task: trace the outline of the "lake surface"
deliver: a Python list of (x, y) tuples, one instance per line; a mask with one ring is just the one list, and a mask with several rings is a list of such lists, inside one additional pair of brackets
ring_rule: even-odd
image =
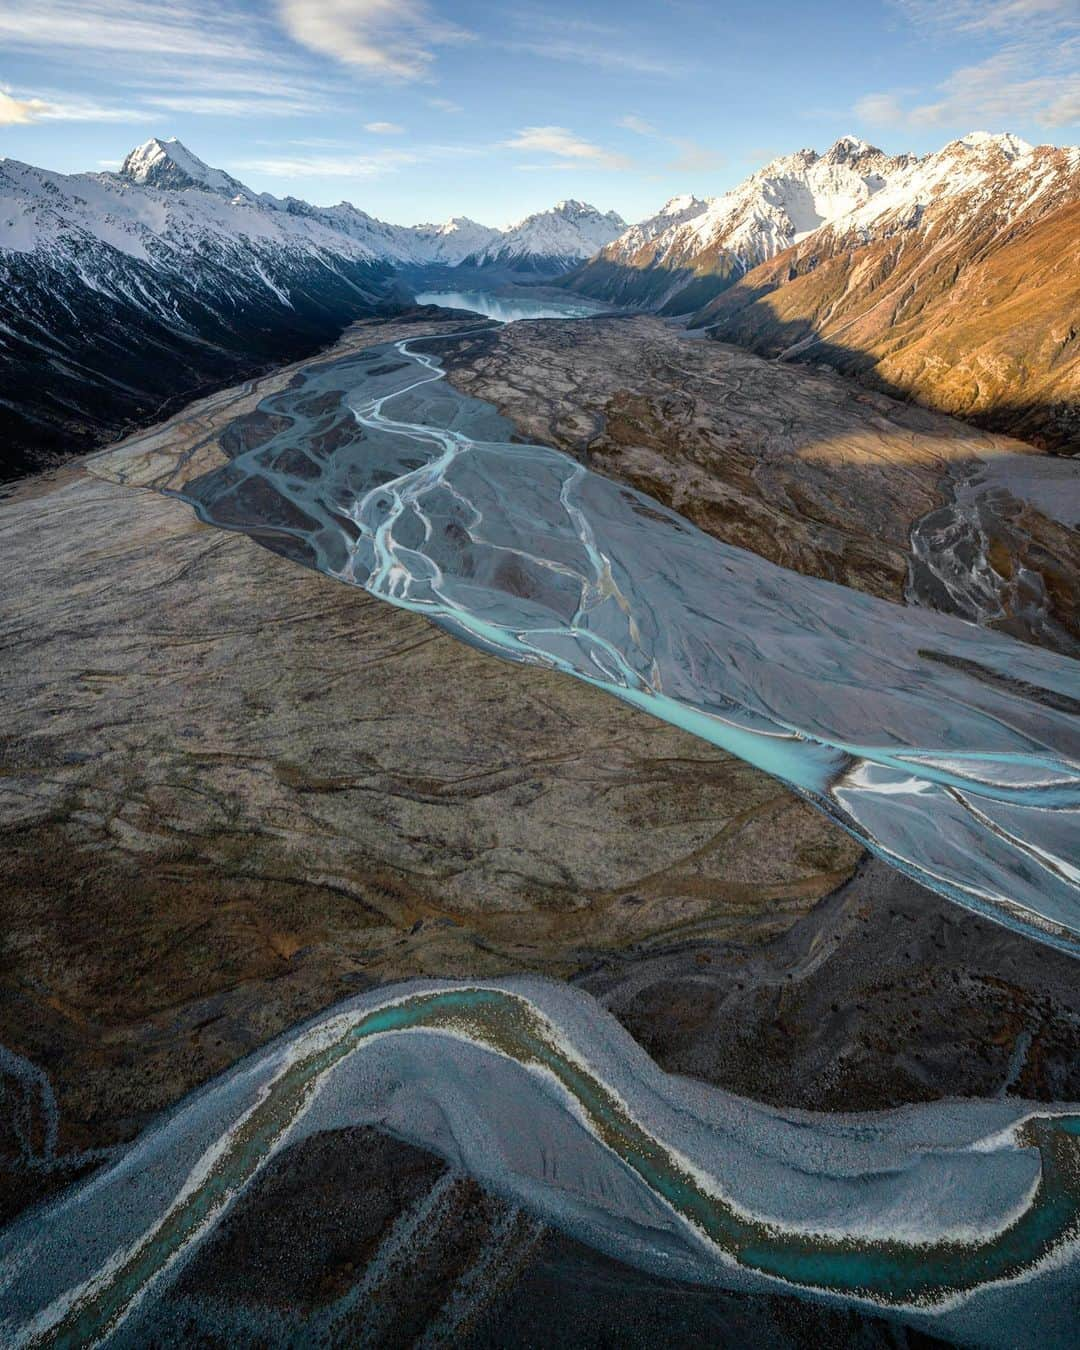
[(417, 303), (443, 306), (447, 308), (470, 310), (502, 322), (549, 318), (578, 318), (611, 311), (611, 307), (579, 298), (558, 299), (533, 297), (526, 293), (500, 294), (479, 290), (421, 292), (416, 297)]

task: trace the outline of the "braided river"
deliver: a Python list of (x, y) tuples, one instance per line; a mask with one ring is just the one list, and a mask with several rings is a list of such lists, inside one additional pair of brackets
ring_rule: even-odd
[[(18, 1345), (145, 1344), (155, 1298), (237, 1197), (285, 1146), (317, 1131), (369, 1123), (435, 1152), (544, 1220), (623, 1261), (664, 1276), (728, 1289), (780, 1291), (879, 1311), (935, 1335), (988, 1346), (1070, 1346), (1080, 1277), (1080, 1106), (1001, 1099), (940, 1102), (861, 1116), (775, 1110), (663, 1072), (588, 994), (537, 978), (391, 985), (332, 1008), (242, 1062), (179, 1105), (113, 1163), (0, 1234), (0, 1341)], [(478, 649), (577, 677), (748, 761), (789, 785), (895, 867), (959, 905), (1075, 954), (1080, 950), (1080, 729), (1076, 663), (967, 624), (789, 572), (704, 534), (664, 506), (548, 447), (522, 444), (493, 407), (455, 392), (442, 375), (439, 337), (386, 344), (342, 360), (314, 364), (222, 436), (229, 461), (179, 492), (208, 524), (245, 532), (269, 548), (428, 618)]]

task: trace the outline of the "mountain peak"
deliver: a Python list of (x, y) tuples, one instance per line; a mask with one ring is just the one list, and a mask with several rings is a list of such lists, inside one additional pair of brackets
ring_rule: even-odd
[(998, 150), (1011, 161), (1029, 153), (1033, 148), (1028, 142), (1010, 132), (992, 133), (981, 131), (975, 131), (950, 143), (945, 149), (955, 149), (965, 151), (983, 152)]
[(881, 154), (879, 149), (862, 139), (850, 134), (846, 134), (839, 137), (822, 158), (835, 162), (841, 162), (859, 158), (868, 154)]
[(209, 166), (174, 137), (165, 139), (153, 137), (131, 151), (125, 158), (119, 171), (120, 176), (139, 185), (178, 190), (194, 187), (233, 197), (237, 195), (250, 198), (255, 195), (241, 183), (223, 171)]

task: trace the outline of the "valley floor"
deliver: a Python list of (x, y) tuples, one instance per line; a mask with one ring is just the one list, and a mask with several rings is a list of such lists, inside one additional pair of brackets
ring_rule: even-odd
[[(863, 856), (849, 837), (759, 771), (592, 689), (538, 669), (511, 667), (459, 644), (423, 621), (196, 521), (186, 504), (138, 487), (173, 487), (222, 462), (217, 433), (296, 372), (291, 368), (215, 395), (99, 457), (20, 484), (0, 504), (0, 726), (0, 1077), (10, 1109), (0, 1113), (0, 1216), (7, 1218), (58, 1189), (195, 1087), (299, 1020), (356, 991), (414, 974), (457, 976), (533, 971), (581, 983), (612, 1011), (662, 1066), (780, 1105), (847, 1110), (1008, 1091), (1039, 1100), (1080, 1099), (1080, 996), (1071, 959), (959, 910)], [(386, 1345), (463, 1338), (468, 1345), (649, 1344), (897, 1346), (907, 1334), (882, 1322), (777, 1297), (719, 1295), (650, 1278), (589, 1252), (387, 1134), (366, 1130), (319, 1136), (282, 1154), (192, 1262), (165, 1302), (175, 1343), (241, 1344), (299, 1333), (303, 1318), (326, 1314), (338, 1339), (356, 1335), (354, 1290), (368, 1280)], [(826, 372), (774, 366), (737, 350), (692, 341), (656, 319), (517, 324), (455, 341), (445, 363), (457, 388), (495, 403), (527, 437), (556, 445), (669, 503), (712, 533), (798, 570), (900, 600), (909, 575), (911, 526), (944, 503), (943, 483), (957, 466), (1030, 449), (869, 393)], [(1056, 624), (1076, 623), (1068, 530), (1022, 502), (999, 534), (995, 567), (1039, 574)], [(329, 356), (461, 323), (429, 316), (355, 324)], [(425, 1205), (431, 1234), (422, 1244), (393, 1246)], [(1017, 605), (997, 625), (1030, 637)]]

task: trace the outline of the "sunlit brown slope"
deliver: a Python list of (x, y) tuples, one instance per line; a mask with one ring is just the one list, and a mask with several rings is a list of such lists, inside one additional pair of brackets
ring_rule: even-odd
[(825, 362), (887, 390), (1060, 451), (1080, 450), (1080, 167), (1075, 152), (1039, 147), (1036, 176), (1002, 159), (999, 173), (965, 194), (952, 192), (918, 206), (904, 218), (891, 211), (866, 224), (855, 215), (822, 230), (755, 269), (700, 312), (693, 322), (708, 325), (713, 336), (769, 356)]

